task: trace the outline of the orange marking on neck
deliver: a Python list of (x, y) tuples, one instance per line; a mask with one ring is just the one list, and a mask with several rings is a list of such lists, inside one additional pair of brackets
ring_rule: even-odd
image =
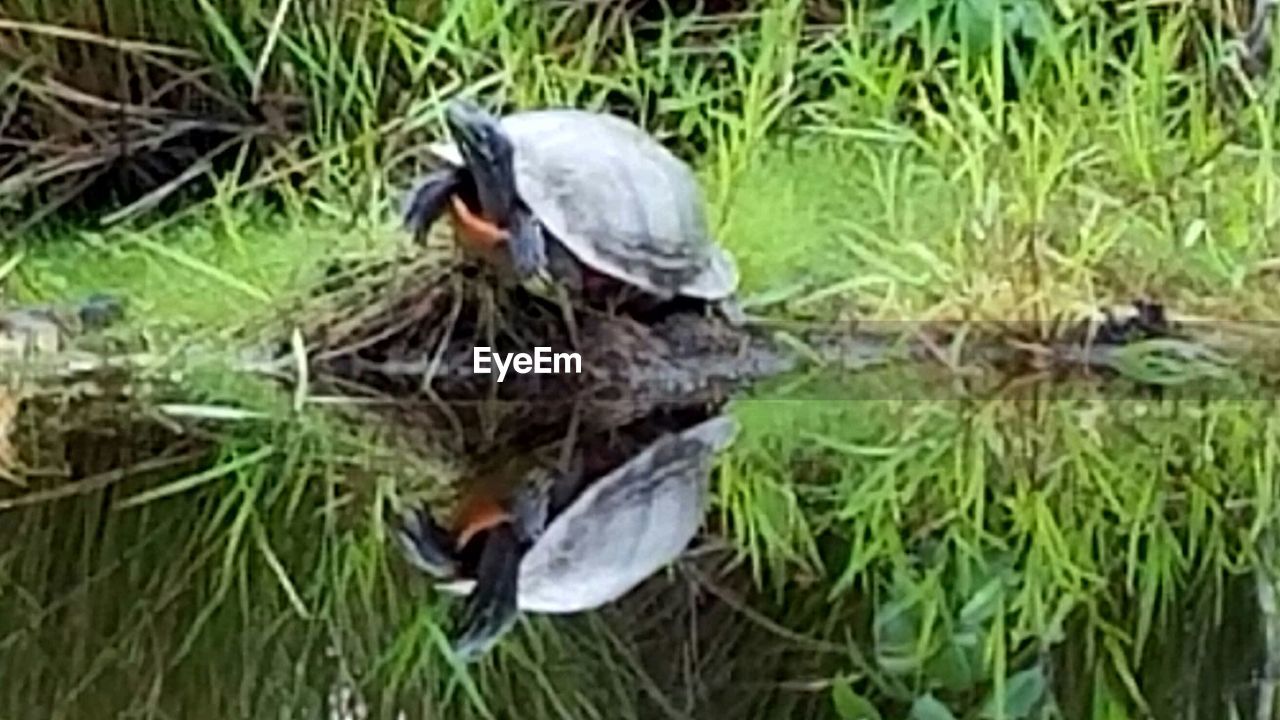
[(450, 214), (457, 237), (465, 244), (478, 251), (486, 254), (495, 250), (509, 239), (509, 233), (495, 224), (472, 212), (458, 195), (451, 197)]
[(459, 507), (455, 524), (458, 549), (465, 547), (472, 538), (479, 533), (492, 528), (502, 523), (511, 521), (511, 514), (498, 502), (490, 497), (477, 497), (473, 496), (465, 499)]

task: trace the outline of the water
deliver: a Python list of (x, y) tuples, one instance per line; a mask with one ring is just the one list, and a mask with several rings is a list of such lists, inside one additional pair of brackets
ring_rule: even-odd
[[(947, 384), (916, 367), (891, 367), (857, 376), (786, 376), (730, 398), (644, 409), (567, 402), (530, 408), (491, 399), (444, 406), (404, 396), (387, 405), (315, 405), (289, 422), (180, 423), (129, 407), (123, 393), (35, 393), (14, 426), (18, 463), (0, 503), (0, 717), (318, 717), (340, 699), (348, 716), (409, 717), (553, 717), (875, 717), (977, 717), (1001, 702), (1008, 718), (1265, 718), (1276, 625), (1260, 608), (1257, 572), (1268, 560), (1276, 438), (1270, 400), (1148, 398), (1089, 385), (1069, 394)], [(381, 510), (425, 506), (444, 523), (458, 493), (510, 490), (537, 468), (555, 468), (548, 532), (593, 482), (632, 475), (605, 505), (617, 509), (677, 486), (704, 494), (703, 529), (673, 566), (659, 541), (638, 561), (636, 539), (648, 528), (665, 529), (667, 545), (687, 546), (673, 514), (690, 506), (684, 495), (594, 532), (555, 530), (561, 542), (601, 559), (565, 587), (545, 582), (512, 628), (465, 670), (449, 652), (464, 604), (406, 558)], [(694, 441), (686, 433), (719, 424), (735, 429)], [(537, 612), (557, 603), (599, 608), (568, 614)], [(645, 570), (634, 587), (627, 566)], [(565, 559), (541, 561), (566, 571)]]
[[(1277, 450), (1275, 408), (1266, 397), (1221, 384), (1193, 383), (1159, 397), (1116, 379), (1011, 378), (997, 363), (950, 369), (887, 342), (833, 335), (843, 368), (777, 375), (800, 364), (775, 346), (701, 323), (663, 325), (656, 339), (637, 328), (615, 328), (593, 362), (617, 361), (590, 384), (514, 383), (503, 392), (463, 377), (451, 402), (424, 391), (413, 374), (382, 372), (397, 352), (432, 342), (333, 342), (333, 347), (360, 347), (366, 362), (316, 360), (302, 411), (225, 414), (219, 406), (282, 403), (278, 385), (247, 379), (77, 370), (75, 381), (14, 377), (4, 401), (6, 483), (0, 498), (0, 717), (508, 716), (605, 717), (1132, 717), (1269, 717), (1280, 639), (1270, 578)], [(203, 388), (212, 405), (146, 405), (132, 397), (190, 396), (184, 383)], [(651, 351), (631, 365), (617, 347)]]

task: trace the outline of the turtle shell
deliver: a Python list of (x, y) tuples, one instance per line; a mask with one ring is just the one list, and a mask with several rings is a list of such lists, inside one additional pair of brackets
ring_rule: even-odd
[[(520, 112), (503, 117), (500, 121), (513, 143), (517, 193), (547, 231), (585, 265), (664, 299), (682, 296), (714, 301), (730, 297), (737, 287), (737, 269), (732, 259), (711, 237), (702, 193), (692, 169), (635, 124), (611, 115), (571, 109), (552, 109)], [(445, 161), (461, 167), (461, 154), (453, 143), (439, 143), (432, 148)]]
[[(521, 560), (518, 583), (518, 607), (525, 611), (552, 614), (576, 612), (596, 608), (617, 599), (680, 555), (699, 529), (706, 508), (710, 470), (714, 455), (733, 440), (737, 425), (730, 416), (716, 416), (684, 430), (662, 436), (624, 464), (588, 486), (564, 511), (555, 517)], [(474, 586), (474, 581), (467, 578), (440, 586), (447, 591), (466, 595)]]

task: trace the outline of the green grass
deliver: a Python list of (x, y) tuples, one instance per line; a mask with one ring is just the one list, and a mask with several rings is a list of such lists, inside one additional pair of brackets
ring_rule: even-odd
[(343, 256), (385, 252), (393, 236), (360, 228), (345, 228), (313, 219), (291, 221), (255, 213), (237, 213), (233, 223), (188, 223), (159, 231), (125, 231), (45, 242), (24, 254), (16, 269), (20, 297), (27, 300), (79, 297), (96, 292), (111, 292), (127, 298), (133, 315), (150, 324), (229, 327), (266, 313), (301, 288), (316, 284), (329, 263)]
[[(273, 419), (223, 428), (205, 469), (121, 484), (0, 514), (0, 717), (252, 717), (317, 715), (332, 684), (350, 679), (381, 717), (506, 717), (514, 706), (530, 717), (850, 717), (979, 718), (990, 698), (1004, 698), (1004, 717), (1055, 717), (1053, 709), (1017, 713), (1047, 685), (1062, 717), (1136, 718), (1173, 712), (1161, 694), (1186, 676), (1161, 670), (1164, 647), (1205, 673), (1177, 626), (1228, 627), (1253, 613), (1230, 578), (1273, 563), (1277, 435), (1270, 398), (1144, 401), (1107, 387), (1056, 400), (923, 383), (911, 368), (861, 377), (820, 377), (815, 385), (775, 384), (733, 405), (744, 432), (721, 461), (712, 528), (729, 550), (655, 581), (617, 606), (583, 618), (530, 619), (482, 665), (464, 672), (442, 654), (445, 602), (392, 551), (376, 511), (384, 495), (437, 495), (454, 474), (450, 459), (399, 444), (375, 425), (344, 424), (319, 407), (292, 412), (285, 394), (205, 368), (186, 381), (191, 401), (263, 407)], [(798, 2), (771, 0), (744, 18), (674, 18), (645, 28), (594, 10), (500, 1), (431, 3), (389, 14), (382, 3), (295, 5), (274, 32), (275, 4), (181, 3), (140, 6), (108, 3), (111, 33), (178, 44), (217, 64), (209, 86), (242, 103), (256, 88), (297, 94), (309, 112), (272, 142), (258, 142), (214, 185), (213, 200), (88, 231), (67, 216), (16, 237), (22, 257), (6, 288), (23, 300), (117, 291), (131, 300), (131, 324), (162, 346), (207, 331), (226, 337), (307, 306), (299, 300), (335, 257), (377, 256), (405, 246), (392, 214), (420, 143), (439, 131), (439, 102), (462, 91), (510, 106), (610, 104), (632, 114), (699, 166), (720, 238), (740, 260), (745, 295), (785, 297), (784, 313), (813, 318), (1018, 320), (1081, 313), (1103, 302), (1149, 293), (1181, 313), (1240, 321), (1271, 317), (1276, 307), (1277, 193), (1274, 89), (1248, 108), (1228, 112), (1206, 88), (1214, 57), (1178, 60), (1198, 32), (1192, 15), (1176, 9), (1152, 32), (1135, 11), (1057, 19), (1032, 53), (1006, 43), (966, 50), (950, 39), (893, 41), (862, 12), (849, 13), (843, 34), (802, 26)], [(85, 443), (84, 473), (138, 461), (145, 431), (129, 427), (128, 442)], [(23, 34), (39, 62), (63, 62), (82, 90), (111, 95), (112, 79), (50, 54), (60, 44), (43, 31)], [(15, 17), (67, 23), (69, 5), (24, 2)], [(1011, 101), (1003, 64), (1016, 53), (1025, 79)], [(1225, 713), (1207, 684), (1195, 705), (1207, 716)], [(690, 577), (716, 602), (694, 604)], [(72, 43), (91, 66), (107, 57)]]

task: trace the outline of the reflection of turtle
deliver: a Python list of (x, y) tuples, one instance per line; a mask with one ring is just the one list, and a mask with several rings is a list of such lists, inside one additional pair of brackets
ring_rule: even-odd
[(618, 598), (678, 556), (697, 532), (705, 507), (712, 456), (731, 441), (737, 426), (729, 416), (717, 416), (681, 431), (660, 436), (628, 460), (600, 477), (559, 507), (555, 507), (556, 483), (574, 484), (571, 478), (535, 470), (506, 509), (490, 501), (470, 502), (451, 531), (438, 526), (424, 509), (405, 516), (397, 535), (414, 565), (443, 581), (441, 587), (451, 593), (468, 595), (454, 648), (466, 658), (484, 651), (513, 625), (519, 610), (544, 613), (571, 613), (598, 607)]
[[(566, 290), (593, 296), (593, 291), (619, 285), (661, 301), (684, 297), (713, 302), (729, 301), (737, 286), (737, 270), (730, 256), (712, 240), (697, 179), (690, 168), (637, 126), (611, 115), (570, 109), (528, 110), (498, 119), (473, 104), (455, 99), (446, 107), (446, 120), (456, 143), (442, 143), (432, 148), (449, 166), (424, 178), (411, 194), (405, 214), (407, 227), (421, 235), (447, 210), (462, 243), (543, 294), (553, 290), (567, 310)], [(736, 308), (728, 303), (724, 307), (736, 316)]]

